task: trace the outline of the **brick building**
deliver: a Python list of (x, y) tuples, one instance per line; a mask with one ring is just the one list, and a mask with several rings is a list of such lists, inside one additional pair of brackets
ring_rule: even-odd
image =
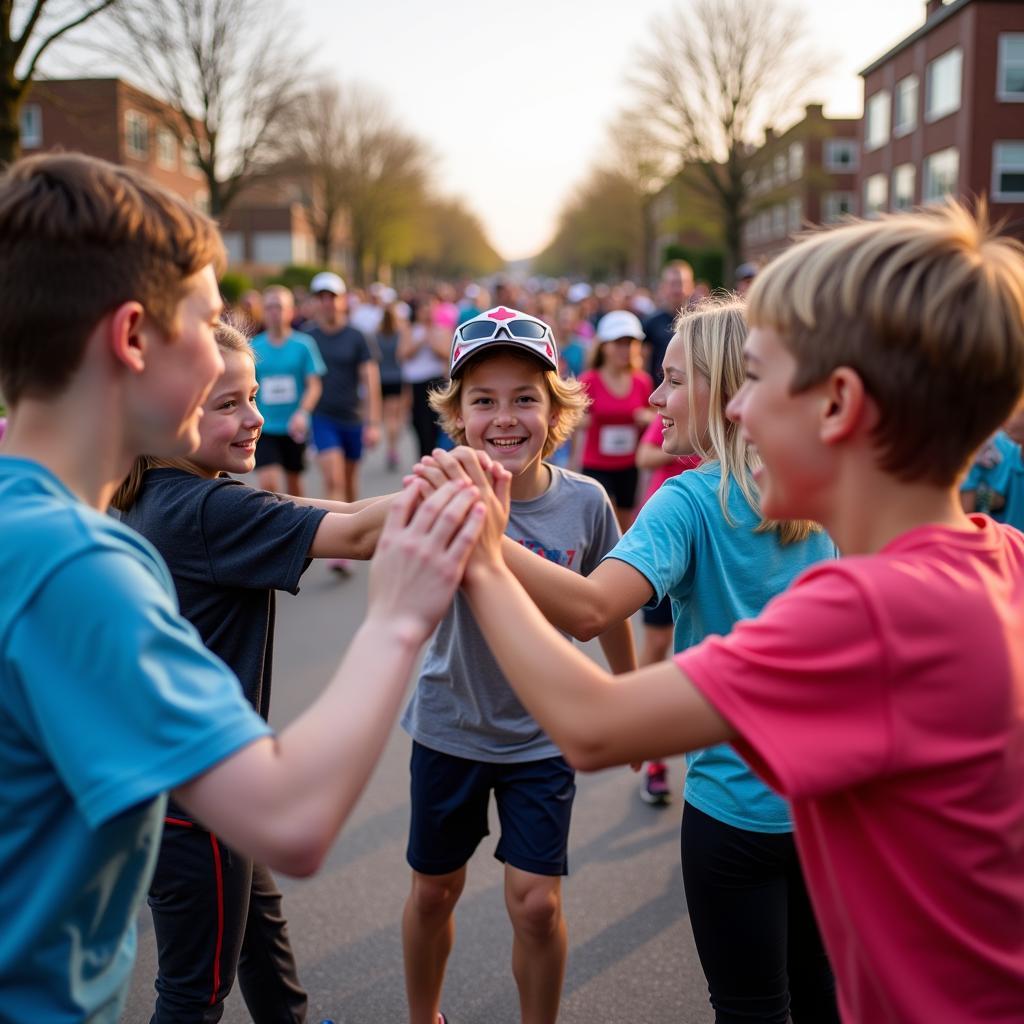
[(778, 136), (769, 128), (763, 145), (753, 154), (747, 178), (750, 200), (750, 211), (744, 228), (743, 245), (745, 259), (762, 263), (789, 245), (794, 234), (809, 224), (833, 223), (845, 215), (857, 212), (856, 183), (859, 152), (857, 119), (825, 117), (822, 104), (810, 104), (805, 109), (804, 117)]
[(1024, 238), (1024, 3), (1019, 0), (929, 0), (923, 25), (860, 73), (865, 83), (858, 190), (864, 216), (939, 201), (948, 194), (966, 197), (988, 195), (994, 220), (1006, 220), (1008, 232)]

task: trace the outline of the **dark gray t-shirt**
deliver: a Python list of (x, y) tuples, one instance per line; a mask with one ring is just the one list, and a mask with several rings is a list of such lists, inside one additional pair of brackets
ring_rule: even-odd
[(364, 335), (353, 327), (346, 325), (335, 333), (328, 333), (316, 324), (303, 327), (304, 332), (314, 338), (327, 370), (322, 379), (322, 395), (314, 411), (315, 415), (324, 415), (344, 424), (357, 425), (361, 423), (359, 388), (360, 384), (359, 367), (373, 358)]
[[(463, 596), (457, 593), (452, 606), (436, 631), (425, 656), (418, 685), (402, 719), (402, 727), (420, 744), (450, 755), (491, 763), (512, 763), (536, 760), (560, 754), (557, 748), (521, 704), (499, 668)], [(607, 494), (597, 481), (551, 465), (552, 482), (545, 493), (533, 501), (512, 501), (507, 535), (538, 554), (587, 576), (618, 541), (620, 534)]]

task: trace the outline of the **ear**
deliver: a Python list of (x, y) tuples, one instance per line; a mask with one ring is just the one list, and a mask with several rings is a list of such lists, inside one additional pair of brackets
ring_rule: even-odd
[(846, 440), (859, 430), (870, 428), (875, 417), (874, 404), (866, 391), (863, 380), (858, 372), (851, 367), (841, 366), (835, 369), (824, 384), (823, 405), (819, 436), (824, 443), (831, 444)]
[(110, 348), (115, 360), (133, 373), (140, 373), (144, 370), (149, 340), (144, 332), (145, 312), (140, 303), (133, 301), (121, 304), (109, 316), (108, 336)]
[(455, 418), (455, 424), (458, 429), (464, 431), (465, 429), (465, 423), (463, 419), (459, 414)]

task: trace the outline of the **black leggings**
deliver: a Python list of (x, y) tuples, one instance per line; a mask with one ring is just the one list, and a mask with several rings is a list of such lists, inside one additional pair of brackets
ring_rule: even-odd
[(442, 377), (432, 380), (412, 383), (412, 398), (411, 419), (418, 443), (420, 457), (427, 455), (438, 445), (440, 428), (435, 414), (429, 405), (428, 398), (429, 392), (436, 387), (443, 386), (445, 382)]
[(268, 869), (238, 855), (201, 827), (167, 820), (149, 897), (158, 952), (157, 1002), (151, 1024), (212, 1024), (222, 1019), (225, 999), (232, 987), (237, 969), (242, 993), (253, 1024), (302, 1024), (306, 1019), (307, 995), (299, 984), (281, 906), (282, 898)]
[(839, 1024), (834, 981), (809, 900), (792, 833), (761, 833), (735, 828), (685, 804), (681, 832), (683, 880), (691, 924), (717, 1024), (785, 1024), (791, 1013), (794, 1024)]

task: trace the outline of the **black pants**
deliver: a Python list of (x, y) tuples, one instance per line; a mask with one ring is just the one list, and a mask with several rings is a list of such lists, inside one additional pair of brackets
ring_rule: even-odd
[(437, 446), (440, 429), (435, 414), (428, 404), (428, 392), (434, 388), (445, 384), (443, 377), (427, 381), (412, 383), (412, 399), (411, 418), (414, 431), (417, 437), (420, 457), (427, 455)]
[(223, 1018), (223, 1003), (231, 989), (237, 971), (243, 996), (254, 1024), (301, 1024), (306, 1020), (307, 996), (299, 983), (281, 906), (282, 898), (269, 869), (238, 855), (203, 828), (166, 822), (157, 867), (149, 893), (158, 953), (157, 1001), (151, 1024), (214, 1024)]
[(839, 1024), (834, 981), (808, 896), (792, 833), (770, 834), (737, 829), (686, 804), (684, 810), (681, 832), (683, 879), (694, 938), (718, 1024), (762, 1022), (766, 1024), (785, 1024), (791, 1013), (794, 1024)]

